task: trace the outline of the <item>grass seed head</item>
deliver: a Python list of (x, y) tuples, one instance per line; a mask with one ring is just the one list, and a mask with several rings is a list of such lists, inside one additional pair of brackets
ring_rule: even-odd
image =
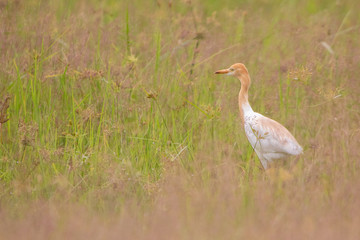
[(10, 105), (10, 96), (8, 95), (6, 95), (2, 101), (1, 103), (0, 101), (0, 125), (3, 124), (9, 120), (9, 118), (7, 118), (7, 111)]

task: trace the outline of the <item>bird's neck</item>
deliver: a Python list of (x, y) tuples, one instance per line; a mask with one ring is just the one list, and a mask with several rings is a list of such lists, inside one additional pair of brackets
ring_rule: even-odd
[(244, 115), (248, 112), (253, 112), (253, 111), (248, 101), (248, 92), (251, 82), (250, 77), (247, 73), (247, 75), (244, 74), (238, 77), (241, 83), (241, 87), (238, 98), (239, 107), (241, 120), (244, 125)]

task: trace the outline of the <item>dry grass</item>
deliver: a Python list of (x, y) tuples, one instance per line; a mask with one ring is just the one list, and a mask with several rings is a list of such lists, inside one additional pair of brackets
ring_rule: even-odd
[[(360, 85), (357, 78), (360, 74), (359, 17), (355, 10), (360, 8), (358, 1), (252, 1), (241, 3), (229, 0), (225, 2), (201, 1), (132, 1), (132, 5), (121, 1), (9, 1), (0, 1), (0, 110), (1, 114), (0, 137), (0, 237), (6, 239), (304, 239), (357, 239), (360, 234), (360, 148)], [(250, 92), (250, 102), (255, 110), (283, 123), (304, 147), (304, 155), (283, 166), (293, 174), (292, 180), (285, 181), (281, 177), (270, 180), (262, 171), (258, 160), (242, 131), (237, 110), (237, 95), (240, 85), (235, 79), (218, 79), (212, 72), (236, 62), (247, 64), (253, 82)]]

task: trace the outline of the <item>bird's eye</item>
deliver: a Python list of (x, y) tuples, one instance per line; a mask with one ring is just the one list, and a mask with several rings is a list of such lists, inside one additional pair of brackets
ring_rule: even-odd
[(234, 71), (234, 68), (230, 68), (230, 71)]

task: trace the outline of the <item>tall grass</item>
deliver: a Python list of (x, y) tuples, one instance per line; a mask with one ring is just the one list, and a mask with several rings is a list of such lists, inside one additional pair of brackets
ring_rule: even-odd
[[(356, 239), (359, 234), (359, 188), (360, 86), (356, 78), (360, 75), (359, 17), (355, 10), (360, 7), (357, 1), (332, 2), (328, 1), (168, 1), (57, 1), (6, 1), (1, 4), (1, 29), (0, 108), (6, 109), (0, 119), (10, 119), (1, 125), (0, 156), (0, 231), (3, 238), (28, 239), (98, 238), (155, 239), (238, 239), (340, 238)], [(237, 99), (240, 83), (233, 78), (218, 78), (213, 71), (241, 61), (248, 67), (253, 82), (249, 95), (253, 109), (282, 123), (292, 132), (304, 148), (304, 153), (299, 159), (291, 159), (283, 166), (293, 175), (292, 180), (285, 181), (280, 170), (278, 178), (271, 181), (263, 172), (259, 161), (243, 133), (238, 114)], [(6, 95), (11, 97), (9, 107), (5, 106)]]

